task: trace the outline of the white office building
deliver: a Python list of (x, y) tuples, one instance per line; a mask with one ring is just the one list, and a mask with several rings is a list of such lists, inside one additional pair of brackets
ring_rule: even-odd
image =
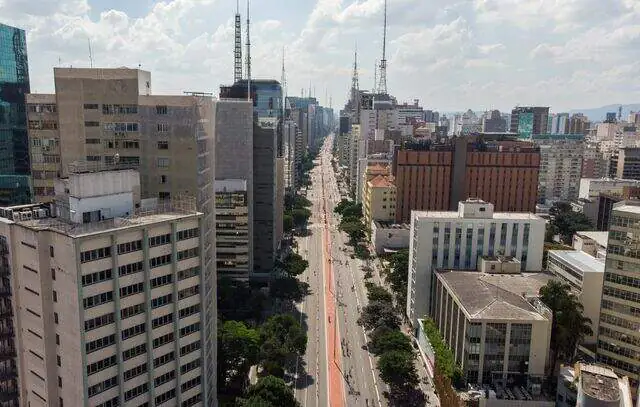
[(434, 269), (467, 270), (476, 270), (479, 259), (483, 256), (509, 256), (521, 260), (521, 271), (540, 271), (542, 267), (542, 258), (545, 227), (545, 220), (531, 213), (494, 212), (494, 205), (474, 198), (459, 203), (457, 212), (413, 211), (411, 218), (409, 270), (406, 314), (414, 325), (417, 319), (429, 315), (433, 275)]
[(203, 406), (205, 389), (203, 354), (204, 326), (202, 293), (204, 260), (203, 215), (194, 211), (196, 199), (158, 203), (155, 199), (139, 201), (140, 182), (138, 173), (131, 170), (75, 173), (56, 184), (56, 200), (54, 204), (34, 204), (0, 209), (0, 241), (3, 247), (2, 262), (9, 267), (13, 294), (16, 359), (21, 405), (34, 407), (67, 406), (94, 406), (98, 407), (159, 405), (186, 406)]

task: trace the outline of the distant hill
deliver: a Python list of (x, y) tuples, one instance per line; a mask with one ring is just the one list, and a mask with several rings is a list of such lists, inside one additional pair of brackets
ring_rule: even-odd
[[(585, 109), (575, 109), (570, 111), (570, 113), (582, 113), (586, 116), (592, 121), (601, 121), (605, 119), (606, 113), (611, 112), (618, 112), (618, 109), (621, 105), (619, 104), (612, 104), (597, 108)], [(633, 104), (622, 104), (622, 116), (625, 121), (630, 111), (640, 111), (640, 103), (635, 103)]]

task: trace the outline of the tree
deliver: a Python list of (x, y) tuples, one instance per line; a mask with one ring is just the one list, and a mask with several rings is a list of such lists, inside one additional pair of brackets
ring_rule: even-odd
[(370, 282), (366, 282), (367, 293), (367, 297), (369, 302), (374, 302), (378, 301), (383, 302), (392, 303), (393, 299), (392, 294), (383, 287), (379, 285), (374, 284)]
[(305, 297), (311, 293), (308, 283), (302, 282), (291, 276), (284, 276), (273, 279), (270, 284), (270, 293), (273, 298), (277, 298), (281, 300), (298, 302), (302, 301)]
[(371, 302), (363, 308), (360, 318), (358, 320), (358, 324), (370, 331), (383, 326), (393, 329), (399, 329), (400, 325), (400, 320), (391, 303), (376, 301), (378, 302)]
[(284, 376), (284, 370), (288, 361), (304, 354), (306, 350), (307, 340), (307, 336), (304, 330), (298, 322), (293, 316), (286, 314), (280, 314), (270, 317), (260, 328), (260, 335), (261, 345), (259, 355), (260, 363), (265, 371), (280, 377)]
[(289, 231), (293, 230), (294, 226), (293, 216), (289, 214), (285, 213), (283, 216), (283, 228), (285, 231)]
[(351, 206), (352, 204), (352, 202), (348, 200), (343, 198), (335, 207), (334, 210), (335, 213), (342, 215), (342, 214), (346, 207)]
[(551, 217), (551, 220), (549, 228), (546, 233), (546, 238), (556, 234), (560, 235), (562, 241), (566, 243), (571, 243), (573, 236), (577, 231), (584, 230), (589, 230), (593, 229), (593, 225), (588, 217), (582, 213), (573, 211), (570, 204), (566, 202), (557, 202), (550, 208), (549, 213)]
[(550, 280), (547, 284), (540, 289), (540, 300), (549, 307), (552, 313), (551, 346), (552, 359), (553, 363), (550, 367), (549, 377), (554, 374), (558, 360), (570, 361), (573, 357), (577, 347), (584, 337), (592, 334), (591, 323), (590, 319), (583, 316), (583, 307), (575, 296), (571, 294), (571, 287), (567, 284), (554, 280)]
[(233, 279), (227, 277), (223, 277), (218, 280), (217, 290), (218, 300), (218, 315), (222, 321), (231, 320), (243, 321), (252, 324), (256, 324), (261, 318), (264, 307), (265, 295), (258, 289), (254, 289), (246, 282)]
[(296, 208), (307, 208), (311, 206), (312, 206), (312, 202), (305, 197), (301, 196), (296, 196), (293, 202), (293, 207)]
[(291, 211), (291, 215), (293, 219), (294, 224), (298, 227), (304, 226), (307, 222), (311, 215), (311, 211), (309, 209), (303, 208), (295, 208)]
[(396, 350), (392, 350), (382, 354), (379, 359), (377, 365), (380, 372), (381, 379), (392, 388), (401, 388), (405, 386), (416, 386), (419, 381), (418, 375), (415, 367), (413, 354)]
[(387, 274), (385, 275), (385, 279), (390, 285), (392, 290), (396, 296), (397, 303), (403, 307), (406, 303), (406, 293), (408, 281), (409, 253), (408, 249), (403, 249), (390, 256), (389, 263), (389, 268)]
[(352, 245), (363, 239), (365, 236), (365, 229), (363, 223), (358, 220), (356, 221), (352, 221), (340, 224), (339, 229), (345, 232), (349, 237)]
[(218, 332), (218, 388), (223, 393), (240, 395), (245, 384), (250, 367), (257, 363), (260, 341), (258, 331), (247, 327), (244, 323), (237, 321), (227, 321), (219, 325)]
[(293, 392), (282, 379), (269, 375), (259, 379), (257, 383), (248, 388), (244, 399), (239, 400), (239, 405), (243, 407), (280, 407), (282, 406), (299, 407), (300, 403), (296, 400)]
[(396, 350), (410, 354), (413, 354), (413, 348), (410, 339), (405, 334), (397, 330), (389, 331), (379, 335), (371, 335), (371, 340), (369, 344), (369, 350), (374, 354), (378, 356), (390, 351)]
[(343, 210), (341, 214), (344, 218), (355, 218), (359, 219), (363, 217), (362, 206), (361, 202), (357, 204), (353, 204), (346, 206)]
[(300, 255), (296, 253), (292, 252), (285, 258), (284, 269), (286, 273), (290, 276), (297, 276), (303, 273), (309, 266), (309, 262)]

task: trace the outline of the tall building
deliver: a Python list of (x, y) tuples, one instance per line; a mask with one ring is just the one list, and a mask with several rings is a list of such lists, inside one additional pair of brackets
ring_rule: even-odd
[(640, 347), (640, 323), (639, 318), (640, 312), (637, 306), (640, 302), (640, 272), (637, 261), (640, 255), (640, 203), (636, 201), (623, 201), (614, 205), (610, 222), (604, 276), (604, 283), (600, 314), (597, 348), (597, 361), (609, 367), (620, 376), (628, 376), (631, 386), (637, 394), (640, 377)]
[(548, 125), (547, 132), (550, 134), (569, 134), (570, 120), (569, 113), (557, 113), (549, 115), (549, 121), (550, 125)]
[(77, 406), (158, 405), (163, 404), (193, 406), (205, 404), (206, 379), (204, 358), (205, 323), (203, 214), (195, 211), (195, 200), (186, 198), (169, 201), (140, 200), (140, 180), (137, 172), (130, 170), (108, 171), (78, 169), (56, 183), (56, 201), (52, 204), (37, 204), (0, 208), (0, 239), (7, 250), (4, 256), (11, 275), (21, 405), (40, 406)]
[(625, 148), (620, 148), (617, 153), (610, 158), (610, 165), (609, 175), (610, 177), (627, 179), (640, 180), (640, 148), (636, 147), (627, 147)]
[(387, 222), (395, 220), (396, 188), (392, 176), (389, 175), (387, 169), (387, 174), (372, 175), (370, 179), (365, 183), (363, 201), (363, 212), (365, 220), (365, 226), (370, 229), (373, 221), (382, 221)]
[(226, 101), (214, 101), (210, 96), (173, 96), (151, 95), (151, 76), (149, 72), (133, 69), (54, 68), (55, 95), (33, 94), (27, 95), (29, 143), (35, 198), (37, 202), (51, 202), (55, 196), (55, 178), (66, 177), (80, 166), (86, 168), (136, 168), (140, 173), (140, 189), (143, 198), (158, 198), (164, 200), (186, 196), (196, 196), (197, 207), (203, 214), (203, 276), (204, 348), (205, 356), (203, 362), (206, 380), (206, 404), (213, 404), (216, 399), (217, 306), (215, 256), (215, 130), (219, 122), (231, 119), (224, 108)]
[(499, 110), (492, 110), (488, 116), (483, 117), (482, 122), (482, 132), (492, 133), (490, 132), (499, 133), (503, 133), (507, 131), (507, 124), (506, 119), (502, 118), (501, 114)]
[(0, 23), (0, 205), (19, 204), (25, 204), (31, 202), (32, 197), (31, 192), (29, 157), (29, 145), (27, 133), (27, 123), (25, 103), (25, 95), (30, 92), (30, 88), (26, 42), (24, 30), (6, 25)]
[(534, 212), (537, 199), (537, 188), (540, 159), (539, 148), (532, 143), (524, 141), (515, 141), (508, 138), (493, 138), (489, 136), (456, 137), (453, 143), (442, 144), (406, 146), (406, 150), (396, 151), (393, 174), (396, 180), (398, 198), (396, 216), (397, 223), (409, 222), (411, 210), (454, 210), (458, 202), (470, 198), (479, 198), (495, 205), (497, 211)]
[(568, 134), (582, 134), (587, 135), (591, 124), (587, 117), (580, 113), (575, 113), (570, 116), (569, 121), (569, 127)]
[(545, 134), (549, 133), (547, 128), (548, 124), (549, 107), (517, 107), (512, 110), (510, 125), (510, 132), (519, 134), (519, 138), (530, 139), (533, 134)]
[(508, 256), (518, 260), (522, 271), (541, 271), (545, 224), (545, 220), (531, 213), (494, 212), (494, 205), (480, 200), (469, 199), (458, 204), (458, 211), (447, 212), (429, 211), (413, 211), (411, 218), (409, 269), (406, 312), (411, 322), (415, 323), (417, 319), (429, 315), (432, 304), (433, 269), (476, 270), (482, 256)]
[(578, 198), (585, 146), (583, 134), (572, 135), (566, 134), (546, 134), (544, 135), (533, 135), (532, 141), (540, 148), (540, 165), (538, 187), (538, 202), (550, 204), (555, 201), (570, 201)]

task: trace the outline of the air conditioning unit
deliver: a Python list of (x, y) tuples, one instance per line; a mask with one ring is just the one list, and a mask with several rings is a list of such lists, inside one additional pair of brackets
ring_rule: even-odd
[(38, 209), (38, 214), (39, 218), (48, 218), (49, 216), (49, 210), (47, 209)]
[(118, 131), (119, 132), (114, 132), (114, 136), (119, 137), (124, 137), (126, 136), (126, 132), (122, 132)]
[(32, 219), (32, 212), (30, 211), (24, 211), (20, 213), (20, 217), (22, 221), (28, 221)]
[(41, 151), (50, 151), (51, 149), (52, 148), (48, 145), (42, 145), (41, 149), (43, 150)]

